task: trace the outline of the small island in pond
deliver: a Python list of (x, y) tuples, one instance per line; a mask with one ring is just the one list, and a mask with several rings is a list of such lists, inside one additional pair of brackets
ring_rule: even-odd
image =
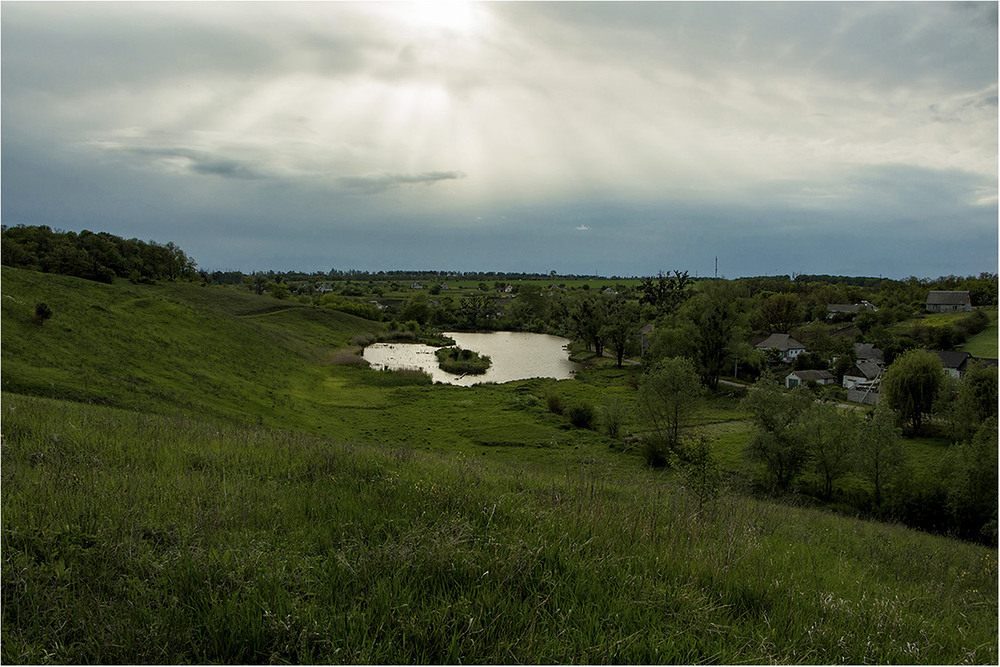
[(435, 351), (441, 369), (449, 373), (460, 375), (466, 374), (479, 375), (484, 374), (491, 365), (491, 358), (487, 355), (481, 355), (471, 350), (454, 347), (445, 347)]

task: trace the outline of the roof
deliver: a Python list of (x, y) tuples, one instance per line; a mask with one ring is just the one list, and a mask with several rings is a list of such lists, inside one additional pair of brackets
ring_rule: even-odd
[(857, 313), (860, 309), (860, 305), (856, 304), (828, 304), (828, 311), (831, 312)]
[(936, 355), (941, 359), (942, 365), (945, 369), (952, 369), (959, 370), (964, 367), (967, 362), (972, 356), (969, 352), (953, 351), (932, 350), (931, 352)]
[(791, 349), (806, 349), (805, 345), (795, 340), (788, 334), (784, 334), (774, 333), (755, 345), (756, 348), (766, 350), (775, 348), (781, 351), (787, 351)]
[(799, 370), (789, 373), (788, 377), (794, 376), (801, 380), (813, 380), (817, 381), (826, 380), (835, 380), (836, 378), (832, 373), (826, 370)]
[(883, 361), (883, 352), (870, 343), (855, 343), (854, 346), (855, 358), (860, 361), (872, 360), (880, 362)]
[(878, 363), (874, 361), (860, 360), (843, 374), (846, 376), (855, 377), (863, 377), (868, 380), (872, 380), (877, 376), (881, 369)]
[(927, 298), (926, 305), (962, 305), (970, 303), (969, 291), (930, 291)]

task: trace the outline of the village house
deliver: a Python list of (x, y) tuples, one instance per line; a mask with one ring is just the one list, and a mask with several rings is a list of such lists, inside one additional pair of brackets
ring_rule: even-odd
[(968, 291), (930, 291), (927, 298), (925, 307), (927, 312), (939, 313), (948, 312), (967, 312), (972, 310), (971, 299)]
[(805, 385), (810, 382), (814, 382), (820, 385), (830, 385), (836, 383), (836, 377), (830, 372), (826, 370), (799, 370), (790, 372), (786, 377), (786, 388), (791, 389), (800, 385)]
[(967, 352), (955, 351), (931, 350), (931, 352), (940, 358), (944, 372), (949, 375), (956, 378), (961, 378), (967, 369), (968, 363), (972, 358), (971, 354)]
[(842, 381), (842, 386), (847, 389), (854, 389), (858, 384), (870, 383), (878, 379), (882, 369), (882, 365), (877, 362), (870, 360), (863, 360), (859, 359), (853, 366), (844, 373)]
[(758, 350), (766, 352), (773, 349), (779, 352), (781, 360), (785, 362), (789, 362), (799, 355), (807, 351), (805, 346), (787, 334), (774, 333), (758, 343), (754, 346)]

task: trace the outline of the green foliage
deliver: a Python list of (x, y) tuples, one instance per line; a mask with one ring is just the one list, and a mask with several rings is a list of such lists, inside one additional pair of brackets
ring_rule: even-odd
[(467, 374), (480, 375), (486, 373), (492, 363), (489, 355), (483, 355), (471, 350), (454, 347), (444, 347), (435, 352), (440, 368), (446, 372), (458, 375)]
[(548, 411), (554, 414), (563, 414), (565, 410), (565, 402), (561, 395), (550, 390), (545, 396), (546, 406)]
[(997, 543), (998, 473), (998, 430), (997, 419), (995, 415), (985, 420), (973, 438), (957, 446), (951, 453), (954, 459), (953, 470), (947, 485), (947, 503), (953, 519), (951, 523), (958, 535), (964, 538), (977, 540), (995, 547)]
[(52, 318), (53, 314), (52, 309), (44, 302), (39, 302), (35, 304), (34, 315), (34, 320), (40, 325), (44, 324), (47, 321)]
[(799, 419), (811, 404), (811, 398), (805, 388), (797, 387), (790, 391), (784, 391), (772, 380), (761, 378), (750, 390), (741, 402), (741, 408), (751, 414), (752, 433), (750, 442), (747, 448), (747, 455), (753, 460), (763, 463), (771, 479), (779, 489), (787, 489), (794, 478), (806, 463), (808, 451), (798, 427)]
[(810, 463), (823, 482), (822, 495), (826, 500), (833, 496), (834, 483), (851, 470), (855, 453), (858, 428), (857, 419), (853, 413), (845, 415), (829, 404), (813, 403), (802, 418), (801, 435), (805, 442)]
[(640, 385), (637, 394), (637, 410), (641, 421), (652, 433), (653, 439), (664, 443), (669, 452), (679, 447), (681, 426), (690, 416), (702, 392), (702, 386), (695, 366), (689, 359), (678, 357), (661, 360), (652, 367)]
[(572, 425), (578, 428), (587, 429), (593, 429), (596, 417), (596, 411), (593, 405), (588, 402), (575, 402), (569, 406), (566, 412), (567, 417)]
[(0, 249), (3, 265), (77, 277), (109, 284), (116, 278), (127, 278), (137, 282), (149, 282), (162, 279), (195, 279), (197, 275), (194, 261), (188, 258), (183, 251), (172, 243), (162, 245), (153, 241), (145, 242), (135, 239), (125, 240), (105, 232), (95, 233), (85, 230), (79, 233), (54, 231), (47, 226), (18, 226), (3, 228)]
[(934, 354), (921, 350), (911, 350), (899, 357), (889, 366), (881, 385), (881, 401), (898, 412), (901, 418), (912, 425), (912, 433), (919, 433), (924, 416), (931, 412), (938, 390), (944, 378), (940, 359)]
[(864, 423), (858, 437), (856, 464), (858, 472), (872, 484), (874, 504), (876, 508), (880, 508), (887, 487), (894, 482), (903, 468), (906, 458), (901, 444), (899, 431), (895, 425), (895, 416), (886, 403), (880, 402)]

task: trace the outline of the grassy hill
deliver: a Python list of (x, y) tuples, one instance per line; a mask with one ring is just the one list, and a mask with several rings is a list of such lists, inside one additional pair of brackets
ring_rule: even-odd
[[(353, 337), (377, 330), (380, 325), (339, 313), (223, 288), (187, 284), (109, 285), (4, 268), (2, 275), (2, 544), (3, 618), (0, 660), (10, 663), (280, 662), (361, 663), (499, 662), (730, 663), (990, 663), (997, 662), (997, 550), (904, 529), (700, 488), (696, 480), (648, 469), (596, 431), (576, 429), (544, 407), (546, 394), (599, 404), (613, 394), (628, 398), (628, 369), (591, 370), (572, 381), (537, 380), (471, 388), (441, 386), (334, 362)], [(740, 435), (729, 406), (718, 404), (699, 415), (699, 428), (716, 434), (734, 460)], [(42, 326), (31, 319), (36, 301), (48, 302), (55, 316)]]

